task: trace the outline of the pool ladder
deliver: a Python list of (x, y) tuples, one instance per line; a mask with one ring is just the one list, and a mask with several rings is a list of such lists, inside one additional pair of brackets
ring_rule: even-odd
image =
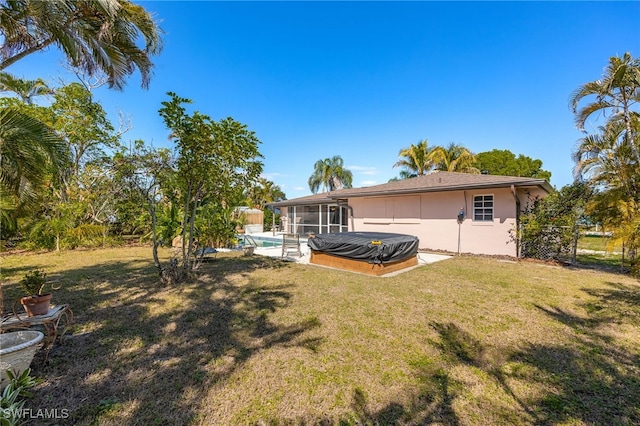
[[(251, 245), (255, 246), (253, 247), (258, 247), (258, 245), (254, 238), (252, 236), (244, 234), (244, 246)], [(251, 244), (248, 244), (249, 243)]]

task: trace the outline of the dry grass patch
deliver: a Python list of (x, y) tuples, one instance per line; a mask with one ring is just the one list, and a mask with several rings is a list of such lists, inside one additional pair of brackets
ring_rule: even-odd
[(158, 287), (148, 248), (122, 249), (4, 257), (3, 266), (5, 297), (19, 297), (16, 283), (28, 266), (43, 266), (63, 283), (55, 298), (72, 304), (77, 322), (65, 343), (52, 349), (48, 363), (36, 365), (35, 374), (43, 379), (28, 407), (70, 409), (68, 424), (199, 424), (551, 424), (640, 423), (640, 285), (626, 276), (523, 262), (509, 263), (487, 258), (458, 257), (387, 278), (372, 277), (257, 257), (223, 254), (204, 265), (199, 280), (173, 288)]

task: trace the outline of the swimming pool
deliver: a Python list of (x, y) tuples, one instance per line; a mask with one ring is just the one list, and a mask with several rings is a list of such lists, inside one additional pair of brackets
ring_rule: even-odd
[(248, 245), (253, 245), (259, 247), (277, 247), (282, 246), (282, 239), (275, 237), (269, 237), (250, 235), (237, 235), (237, 238), (241, 246)]

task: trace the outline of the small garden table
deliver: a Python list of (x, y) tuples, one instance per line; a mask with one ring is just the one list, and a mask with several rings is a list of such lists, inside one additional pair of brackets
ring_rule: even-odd
[[(68, 304), (51, 306), (47, 314), (30, 317), (18, 314), (15, 308), (13, 314), (2, 318), (0, 326), (0, 332), (3, 332), (16, 329), (28, 329), (34, 326), (39, 325), (43, 326), (45, 333), (45, 337), (43, 349), (48, 349), (58, 336), (62, 337), (66, 331), (69, 325), (73, 324), (73, 314)], [(62, 328), (60, 332), (60, 325)]]

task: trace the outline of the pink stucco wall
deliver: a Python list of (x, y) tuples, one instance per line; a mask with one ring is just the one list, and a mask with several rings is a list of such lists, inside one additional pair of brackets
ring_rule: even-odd
[[(354, 198), (348, 200), (353, 210), (352, 231), (366, 232), (371, 231), (399, 233), (413, 235), (419, 237), (421, 249), (443, 250), (451, 252), (458, 252), (458, 240), (461, 253), (517, 256), (517, 246), (511, 235), (516, 223), (516, 203), (510, 188), (497, 188), (497, 189), (439, 192), (409, 195), (382, 197)], [(493, 195), (494, 203), (494, 221), (474, 221), (473, 216), (473, 200), (476, 195)], [(531, 189), (526, 192), (520, 189), (516, 192), (524, 209), (528, 197), (544, 196), (544, 191)], [(467, 215), (462, 224), (458, 224), (457, 215), (462, 207)]]

